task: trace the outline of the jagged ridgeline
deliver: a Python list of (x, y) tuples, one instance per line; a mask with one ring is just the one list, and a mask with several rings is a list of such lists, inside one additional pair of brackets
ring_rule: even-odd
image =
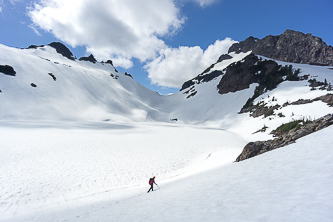
[(232, 52), (236, 52), (236, 53), (252, 51), (252, 53), (281, 61), (295, 63), (316, 65), (333, 66), (333, 47), (329, 45), (329, 46), (320, 38), (312, 35), (311, 33), (306, 34), (297, 31), (291, 30), (287, 30), (280, 35), (274, 36), (270, 35), (260, 39), (252, 37), (252, 36), (241, 42), (233, 44), (229, 49), (228, 53)]
[[(255, 83), (259, 84), (256, 88), (253, 94), (242, 108), (240, 112), (248, 112), (251, 108), (255, 99), (262, 94), (267, 91), (275, 89), (278, 85), (284, 81), (290, 81), (307, 80), (309, 75), (298, 76), (302, 70), (293, 67), (293, 65), (280, 65), (280, 61), (291, 63), (308, 64), (312, 65), (329, 66), (333, 66), (333, 47), (325, 43), (322, 39), (311, 34), (305, 34), (297, 31), (287, 30), (280, 35), (274, 36), (270, 35), (260, 39), (253, 37), (252, 36), (241, 42), (233, 44), (229, 49), (228, 54), (221, 55), (217, 62), (213, 64), (196, 77), (184, 83), (181, 89), (187, 92), (185, 89), (190, 88), (190, 90), (197, 84), (208, 82), (219, 77), (221, 78), (217, 86), (219, 94), (225, 94), (238, 91), (249, 88), (251, 84)], [(222, 70), (217, 68), (219, 63), (234, 59), (238, 55), (242, 53), (250, 54), (242, 59), (227, 66)], [(312, 87), (316, 87), (319, 84), (326, 84), (309, 79), (309, 81)]]

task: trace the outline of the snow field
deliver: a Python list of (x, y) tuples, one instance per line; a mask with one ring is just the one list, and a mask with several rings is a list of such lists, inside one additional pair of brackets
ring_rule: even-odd
[[(252, 97), (256, 84), (252, 84), (249, 89), (222, 95), (218, 94), (216, 87), (221, 77), (206, 83), (195, 85), (193, 89), (198, 93), (190, 98), (182, 92), (167, 96), (162, 96), (145, 88), (134, 80), (119, 73), (119, 79), (111, 78), (110, 73), (116, 74), (113, 66), (69, 60), (56, 53), (54, 49), (47, 46), (34, 50), (13, 49), (0, 44), (0, 63), (13, 66), (17, 73), (16, 77), (0, 74), (0, 136), (0, 221), (148, 221), (288, 221), (329, 221), (333, 217), (332, 194), (333, 180), (331, 127), (301, 139), (294, 144), (239, 163), (232, 163), (241, 152), (246, 143), (250, 141), (272, 139), (270, 132), (283, 123), (304, 118), (316, 119), (332, 112), (332, 108), (319, 101), (310, 104), (289, 106), (279, 109), (274, 116), (253, 118), (247, 114), (237, 114), (248, 99)], [(304, 99), (313, 99), (329, 92), (319, 90), (311, 91), (307, 81), (294, 82), (283, 82), (274, 90), (265, 93), (256, 100), (272, 105)], [(301, 68), (301, 75), (310, 74), (310, 78), (333, 83), (333, 72), (330, 68), (298, 64), (291, 64), (296, 68)], [(147, 195), (148, 178), (155, 175), (161, 189)], [(214, 66), (214, 70), (223, 69), (230, 62), (243, 58), (246, 54), (232, 55), (233, 59), (224, 61)], [(267, 125), (267, 132), (251, 134)], [(52, 73), (58, 78), (55, 82), (47, 73)], [(31, 82), (37, 84), (37, 89), (30, 86)], [(175, 117), (179, 121), (170, 123)], [(288, 63), (277, 62), (283, 66)], [(277, 116), (281, 112), (285, 117)]]
[[(35, 128), (13, 127), (15, 126), (0, 127), (0, 160), (1, 164), (0, 173), (0, 214), (4, 217), (23, 214), (30, 211), (39, 211), (46, 207), (62, 204), (80, 198), (105, 192), (116, 192), (120, 189), (146, 184), (149, 177), (155, 175), (162, 181), (180, 175), (190, 174), (220, 165), (224, 163), (234, 161), (241, 149), (246, 143), (242, 138), (234, 134), (219, 130), (200, 127), (192, 127), (169, 124), (152, 124), (144, 123), (119, 126), (102, 122), (98, 129), (87, 129), (83, 126), (79, 128), (67, 128), (64, 122), (62, 128), (53, 127)], [(223, 160), (219, 163), (217, 157)]]
[[(149, 220), (160, 221), (275, 221), (295, 222), (293, 221), (311, 222), (318, 221), (329, 222), (333, 216), (333, 194), (332, 190), (333, 180), (333, 152), (330, 138), (333, 132), (333, 126), (300, 139), (296, 143), (258, 156), (238, 163), (231, 163), (200, 173), (171, 182), (156, 181), (162, 189), (146, 194), (149, 185), (129, 188), (117, 191), (125, 196), (114, 197), (111, 192), (103, 194), (104, 198), (96, 196), (87, 197), (87, 201), (81, 200), (66, 206), (51, 208), (41, 212), (13, 218), (7, 221), (145, 221)], [(314, 146), (314, 141), (319, 142), (321, 146)]]

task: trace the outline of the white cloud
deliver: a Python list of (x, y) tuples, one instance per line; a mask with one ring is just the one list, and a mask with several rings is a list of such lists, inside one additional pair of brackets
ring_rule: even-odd
[[(5, 8), (5, 4), (4, 0), (0, 0), (0, 13), (4, 12), (3, 11), (4, 6)], [(22, 2), (22, 0), (9, 0), (9, 2), (13, 5), (18, 2)]]
[(128, 68), (131, 58), (137, 58), (143, 62), (156, 57), (158, 51), (166, 47), (165, 43), (158, 37), (167, 35), (181, 27), (183, 20), (179, 14), (179, 10), (174, 4), (172, 0), (109, 0), (39, 0), (29, 11), (29, 15), (35, 26), (52, 33), (58, 38), (74, 47), (80, 45), (87, 46), (87, 51), (93, 53), (98, 59), (106, 59), (115, 58), (122, 62), (118, 65)]
[(2, 13), (4, 4), (4, 0), (0, 0), (0, 13)]
[(227, 38), (223, 40), (218, 40), (204, 51), (198, 46), (190, 47), (168, 48), (161, 50), (159, 57), (148, 63), (145, 67), (149, 74), (148, 76), (153, 84), (166, 87), (180, 88), (183, 83), (188, 80), (193, 78), (199, 74), (207, 68), (212, 64), (216, 62), (220, 55), (227, 53), (229, 47), (236, 42), (230, 39), (231, 38)]
[(213, 4), (221, 0), (178, 0), (185, 3), (188, 2), (193, 2), (199, 4), (202, 8), (203, 6), (203, 8)]
[(200, 4), (201, 7), (205, 7), (211, 5), (217, 1), (218, 0), (193, 0)]
[[(29, 24), (28, 27), (34, 31), (36, 35), (41, 36), (40, 32), (38, 30), (34, 25), (35, 24)], [(23, 21), (22, 24), (25, 24)]]
[[(112, 59), (114, 64), (127, 69), (133, 66), (132, 58), (136, 58), (147, 64), (145, 67), (153, 84), (168, 87), (180, 87), (183, 82), (195, 76), (217, 60), (220, 55), (224, 53), (232, 43), (232, 39), (218, 40), (204, 51), (200, 46), (172, 48), (167, 46), (161, 37), (174, 34), (180, 29), (185, 20), (180, 14), (180, 8), (174, 4), (178, 1), (188, 2), (192, 1), (203, 7), (213, 4), (218, 0), (120, 0), (38, 0), (29, 9), (29, 15), (33, 23), (29, 26), (39, 35), (38, 28), (53, 33), (55, 37), (72, 46), (85, 46), (88, 53), (92, 53), (99, 60)], [(14, 2), (19, 0), (9, 0)]]

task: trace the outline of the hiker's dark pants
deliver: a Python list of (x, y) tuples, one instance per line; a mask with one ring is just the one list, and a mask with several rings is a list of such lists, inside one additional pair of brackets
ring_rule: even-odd
[(151, 189), (152, 192), (153, 190), (153, 183), (148, 191), (149, 193)]

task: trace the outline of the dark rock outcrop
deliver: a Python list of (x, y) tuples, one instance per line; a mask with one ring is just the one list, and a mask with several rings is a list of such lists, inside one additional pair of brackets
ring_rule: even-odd
[(75, 57), (69, 49), (63, 44), (59, 42), (53, 42), (48, 45), (56, 49), (57, 53), (58, 53), (71, 60), (75, 60)]
[(320, 100), (326, 103), (331, 107), (333, 106), (333, 94), (328, 94), (323, 96), (322, 96), (315, 99), (316, 100)]
[(16, 74), (16, 72), (13, 67), (12, 67), (8, 65), (0, 65), (0, 72), (6, 75), (15, 76)]
[(182, 86), (180, 90), (181, 91), (190, 87), (194, 85), (195, 84), (199, 84), (204, 82), (208, 82), (222, 75), (224, 73), (221, 71), (217, 70), (210, 72), (215, 65), (225, 60), (232, 59), (232, 57), (231, 56), (227, 54), (224, 54), (220, 56), (216, 63), (213, 64), (196, 77), (190, 80), (185, 82)]
[(56, 78), (54, 74), (52, 73), (48, 73), (48, 75), (50, 75), (55, 82), (56, 80)]
[(272, 60), (263, 60), (255, 55), (254, 54), (250, 54), (241, 61), (239, 61), (230, 65), (226, 68), (225, 74), (217, 86), (220, 94), (225, 94), (231, 92), (236, 92), (244, 89), (249, 88), (250, 84), (255, 83), (259, 83), (259, 86), (257, 86), (253, 99), (255, 98), (264, 92), (264, 90), (271, 90), (275, 88), (280, 83), (286, 80), (295, 81), (299, 80), (298, 74), (300, 70), (293, 70), (291, 65), (287, 66), (282, 66), (278, 64)]
[(114, 75), (112, 72), (110, 75), (113, 79), (118, 79), (120, 77), (118, 75)]
[(264, 141), (251, 142), (246, 145), (243, 150), (241, 154), (237, 157), (236, 162), (238, 162), (258, 155), (293, 143), (298, 139), (305, 136), (322, 129), (327, 127), (333, 124), (333, 114), (329, 114), (325, 116), (312, 122), (302, 126), (298, 128), (294, 128), (286, 133), (281, 134), (279, 137), (272, 140)]
[(105, 64), (103, 63), (110, 64), (113, 66), (113, 64), (112, 60), (107, 60), (107, 62), (102, 61), (102, 62), (100, 63)]
[(308, 64), (319, 65), (333, 65), (333, 47), (329, 46), (318, 37), (316, 37), (311, 34), (306, 34), (296, 31), (290, 30), (286, 30), (283, 34), (275, 36), (269, 35), (262, 39), (254, 38), (252, 36), (241, 42), (233, 44), (230, 48), (228, 52), (236, 52), (236, 53), (252, 51), (252, 53), (268, 57), (274, 59), (287, 62)]
[[(265, 117), (276, 114), (274, 112), (280, 108), (282, 106), (278, 105), (272, 106), (267, 106), (267, 104), (261, 101), (262, 102), (259, 102), (255, 105), (253, 105), (247, 108), (242, 109), (240, 113), (245, 113), (250, 112), (250, 116), (255, 118), (264, 115), (264, 117)], [(333, 94), (328, 94), (318, 97), (314, 99), (300, 99), (296, 101), (292, 102), (287, 102), (282, 105), (283, 108), (284, 107), (291, 105), (300, 105), (307, 104), (311, 103), (315, 101), (321, 101), (325, 103), (332, 108), (333, 104)], [(279, 115), (283, 115), (282, 113)]]
[(127, 72), (126, 71), (124, 75), (129, 77), (133, 79), (132, 75)]
[(91, 53), (89, 57), (82, 57), (78, 60), (83, 61), (88, 61), (94, 63), (98, 62), (97, 61)]
[(231, 59), (234, 57), (231, 57), (231, 56), (227, 54), (222, 54), (224, 55), (221, 55), (217, 61), (217, 63), (219, 63), (225, 60)]
[(248, 56), (241, 62), (234, 63), (228, 66), (225, 74), (220, 81), (217, 87), (219, 91), (220, 94), (225, 94), (230, 92), (234, 92), (248, 88), (249, 88), (250, 84), (257, 82), (257, 80), (255, 72), (250, 68), (252, 67), (259, 61), (258, 57), (252, 54)]
[(254, 110), (252, 111), (254, 112), (251, 112), (250, 116), (255, 118), (260, 116), (264, 115), (264, 117), (268, 117), (269, 116), (274, 115), (274, 111), (278, 109), (280, 107), (279, 105), (275, 105), (275, 106), (268, 107), (264, 106), (262, 108), (258, 108)]
[(199, 75), (196, 77), (188, 81), (183, 84), (180, 90), (181, 91), (194, 85), (195, 84), (199, 84), (204, 82), (208, 82), (222, 75), (224, 73), (221, 71), (214, 71), (208, 74), (203, 74)]
[(42, 47), (44, 47), (44, 45), (39, 46), (35, 45), (31, 45), (26, 49), (36, 49)]

